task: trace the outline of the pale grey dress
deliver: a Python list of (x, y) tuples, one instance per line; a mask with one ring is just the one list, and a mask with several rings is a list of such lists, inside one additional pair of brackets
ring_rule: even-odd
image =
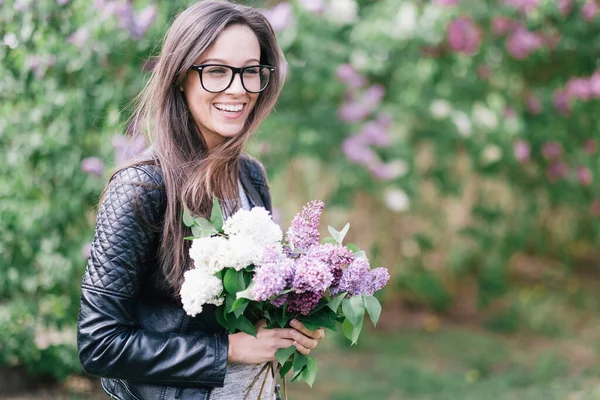
[[(264, 364), (250, 365), (252, 364), (228, 363), (223, 387), (214, 389), (209, 398), (211, 400), (243, 400), (246, 394), (245, 390), (264, 366)], [(275, 400), (275, 395), (273, 389), (274, 385), (272, 373), (268, 373), (261, 400)], [(252, 390), (248, 398), (250, 400), (257, 400), (265, 376), (264, 371), (254, 385)], [(241, 208), (250, 209), (250, 204), (242, 186), (240, 181), (238, 181)]]

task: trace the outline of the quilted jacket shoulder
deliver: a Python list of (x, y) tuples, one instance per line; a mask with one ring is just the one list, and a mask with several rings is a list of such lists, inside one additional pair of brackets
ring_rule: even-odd
[[(104, 194), (102, 203), (97, 216), (96, 236), (93, 242), (88, 267), (84, 276), (82, 286), (120, 296), (133, 298), (137, 295), (140, 273), (139, 266), (151, 263), (154, 253), (148, 250), (148, 246), (158, 246), (157, 232), (152, 228), (161, 224), (166, 203), (162, 175), (158, 167), (153, 165), (143, 165), (126, 168), (116, 173), (110, 181)], [(127, 264), (134, 268), (124, 269), (116, 268), (123, 260), (127, 260)]]

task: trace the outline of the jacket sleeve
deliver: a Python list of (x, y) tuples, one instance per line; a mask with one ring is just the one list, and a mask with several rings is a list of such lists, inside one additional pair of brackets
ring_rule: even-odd
[(205, 333), (183, 334), (154, 332), (142, 329), (136, 319), (136, 306), (143, 277), (149, 272), (144, 270), (153, 266), (160, 239), (159, 234), (151, 230), (148, 223), (160, 225), (164, 208), (164, 192), (159, 175), (147, 166), (143, 167), (128, 167), (115, 175), (109, 184), (99, 209), (95, 234), (89, 260), (83, 280), (77, 335), (79, 358), (85, 372), (95, 376), (147, 382), (148, 383), (192, 387), (223, 385), (228, 355), (228, 338), (226, 333)]

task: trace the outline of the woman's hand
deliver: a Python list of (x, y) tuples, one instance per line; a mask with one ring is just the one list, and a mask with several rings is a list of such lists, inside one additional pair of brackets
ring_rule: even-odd
[(276, 360), (275, 353), (279, 349), (288, 347), (294, 345), (299, 352), (306, 355), (317, 346), (320, 340), (324, 338), (325, 334), (322, 328), (312, 331), (306, 328), (303, 324), (298, 321), (294, 320), (291, 323), (292, 328), (283, 328), (265, 329), (266, 322), (262, 320), (257, 323), (257, 336), (255, 337), (242, 332), (229, 335), (229, 347), (228, 362), (235, 362), (249, 364), (259, 364), (270, 361)]

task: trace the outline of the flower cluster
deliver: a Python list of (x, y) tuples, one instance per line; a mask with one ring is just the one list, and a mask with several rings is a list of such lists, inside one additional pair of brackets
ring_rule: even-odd
[(213, 304), (218, 305), (222, 303), (223, 283), (215, 275), (227, 267), (239, 271), (251, 265), (259, 263), (263, 258), (263, 254), (267, 248), (277, 249), (281, 247), (282, 232), (278, 225), (274, 223), (268, 211), (260, 207), (256, 207), (251, 210), (240, 210), (223, 223), (223, 235), (197, 238), (193, 240), (189, 253), (194, 263), (194, 268), (186, 272), (180, 294), (185, 311), (193, 316), (201, 312), (203, 304)]
[[(338, 243), (320, 244), (318, 228), (324, 205), (321, 201), (312, 201), (295, 217), (286, 235), (288, 247), (271, 247), (263, 252), (263, 257), (257, 264), (254, 276), (253, 296), (256, 301), (270, 300), (272, 305), (279, 307), (287, 303), (287, 311), (307, 316), (316, 306), (328, 290), (332, 296), (346, 291), (352, 296), (365, 294), (369, 296), (386, 285), (389, 275), (384, 267), (370, 271), (368, 259), (358, 258), (347, 248)], [(289, 252), (289, 248), (296, 250)]]

